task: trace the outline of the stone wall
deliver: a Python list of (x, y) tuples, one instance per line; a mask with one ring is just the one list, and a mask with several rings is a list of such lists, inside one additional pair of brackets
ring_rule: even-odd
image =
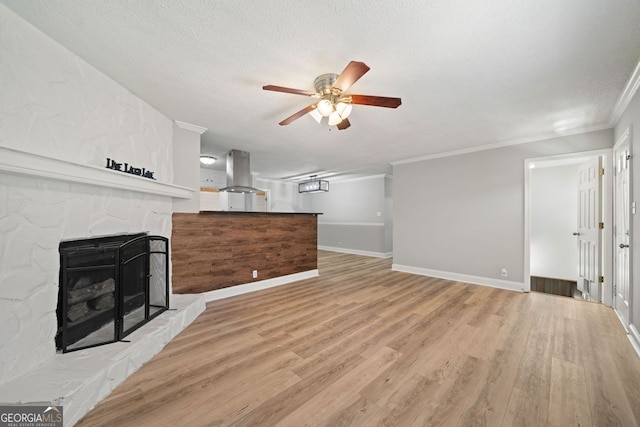
[[(157, 180), (168, 184), (173, 181), (172, 152), (172, 121), (4, 7), (0, 5), (0, 80), (3, 84), (0, 93), (0, 146), (78, 163), (104, 167), (107, 157), (154, 171)], [(144, 231), (170, 238), (172, 201), (170, 197), (0, 172), (0, 325), (0, 385), (44, 363), (55, 355), (56, 312), (59, 266), (58, 246), (61, 240)]]

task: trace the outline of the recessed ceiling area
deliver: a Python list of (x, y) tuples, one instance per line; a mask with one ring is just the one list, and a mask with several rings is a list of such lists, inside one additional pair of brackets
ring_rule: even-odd
[[(172, 119), (209, 128), (202, 136), (202, 152), (220, 158), (232, 148), (251, 152), (251, 170), (266, 178), (283, 178), (325, 171), (336, 173), (369, 174), (391, 172), (391, 162), (496, 143), (548, 137), (611, 127), (610, 116), (640, 57), (640, 3), (636, 0), (579, 0), (383, 1), (268, 1), (113, 0), (107, 1), (65, 0), (0, 0), (29, 22)], [(277, 122), (310, 104), (305, 97), (265, 91), (261, 87), (270, 84), (312, 91), (314, 78), (325, 73), (340, 73), (351, 60), (364, 62), (372, 69), (349, 90), (354, 93), (403, 98), (401, 107), (394, 109), (355, 105), (349, 117), (352, 127), (342, 131), (317, 123), (309, 114), (284, 127)]]

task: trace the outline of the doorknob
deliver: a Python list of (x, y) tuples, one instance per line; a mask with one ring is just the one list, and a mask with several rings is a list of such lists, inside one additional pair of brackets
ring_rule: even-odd
[(630, 246), (627, 244), (622, 244), (622, 242), (619, 246), (619, 248), (624, 249), (624, 248), (628, 248)]
[(572, 234), (573, 236), (577, 236), (581, 234), (578, 232), (573, 232)]

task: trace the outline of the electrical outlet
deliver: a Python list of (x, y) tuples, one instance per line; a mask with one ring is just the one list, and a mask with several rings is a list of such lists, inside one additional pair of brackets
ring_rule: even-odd
[(253, 270), (252, 274), (253, 278), (257, 278), (258, 276), (258, 272), (257, 270)]
[(502, 277), (506, 277), (508, 276), (508, 272), (506, 268), (503, 267), (501, 270), (501, 275)]

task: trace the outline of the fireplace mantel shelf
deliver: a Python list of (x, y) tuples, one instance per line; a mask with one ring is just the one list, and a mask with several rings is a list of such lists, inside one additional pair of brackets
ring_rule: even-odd
[(85, 165), (65, 160), (48, 157), (11, 148), (0, 146), (0, 171), (31, 176), (118, 189), (183, 199), (190, 199), (196, 190), (180, 186), (160, 182), (146, 178), (92, 165)]

